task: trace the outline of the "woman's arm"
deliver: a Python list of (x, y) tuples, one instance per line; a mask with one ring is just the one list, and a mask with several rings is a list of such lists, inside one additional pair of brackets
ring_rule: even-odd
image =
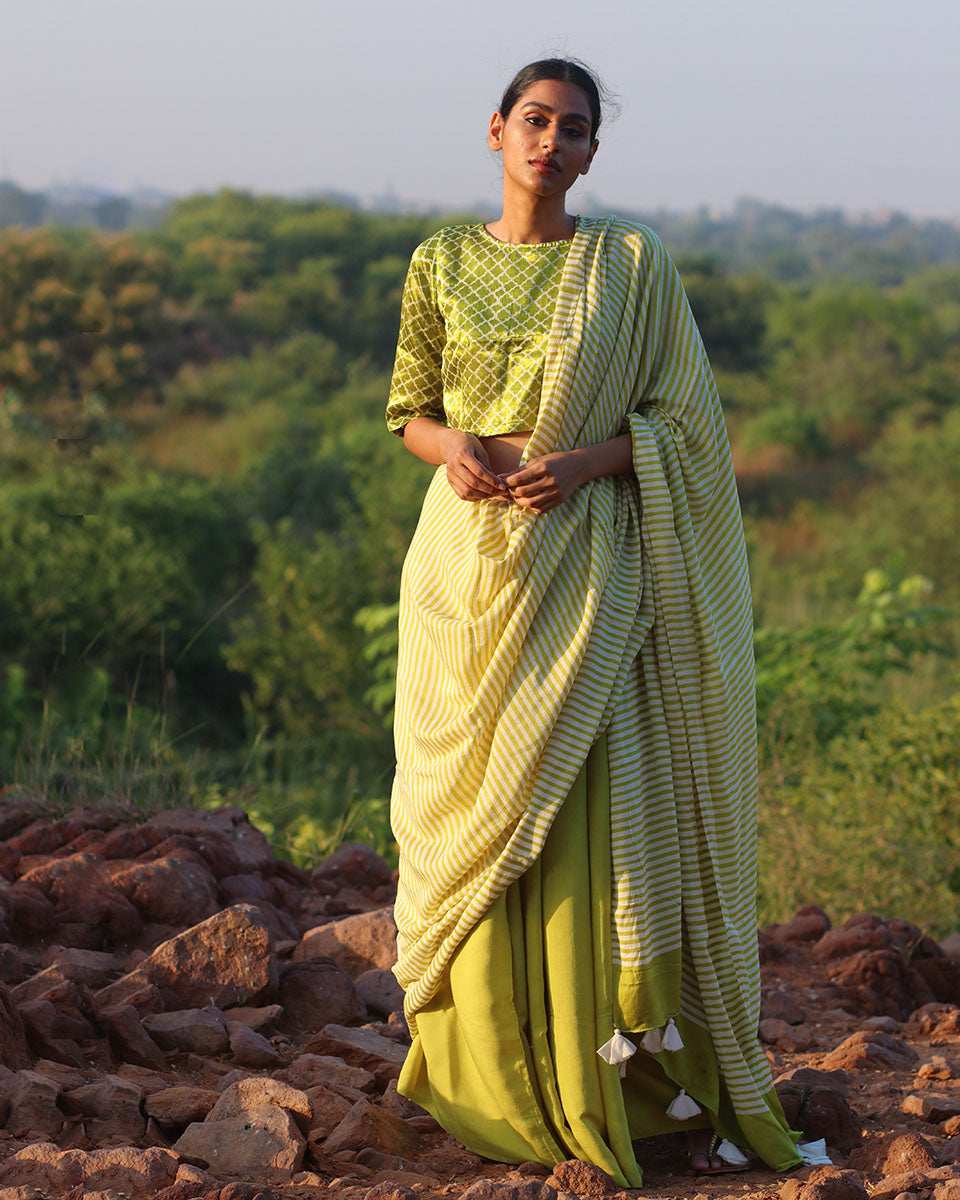
[(460, 499), (475, 501), (493, 499), (506, 503), (511, 499), (507, 486), (491, 469), (487, 453), (479, 439), (473, 435), (451, 428), (431, 417), (418, 417), (409, 421), (404, 428), (403, 438), (407, 449), (425, 462), (434, 465), (446, 464), (447, 480)]
[(541, 513), (559, 506), (582, 484), (595, 478), (626, 473), (632, 469), (632, 439), (628, 433), (607, 441), (572, 451), (553, 453), (532, 459), (515, 471), (501, 477), (509, 490), (509, 497), (517, 504)]

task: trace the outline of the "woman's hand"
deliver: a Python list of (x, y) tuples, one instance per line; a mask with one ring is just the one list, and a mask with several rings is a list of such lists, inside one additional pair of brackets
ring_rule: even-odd
[(593, 476), (588, 455), (581, 450), (552, 453), (530, 460), (522, 466), (502, 477), (511, 498), (518, 505), (529, 508), (538, 513), (543, 513), (557, 507), (571, 496), (576, 489)]
[(492, 500), (502, 503), (510, 502), (510, 494), (506, 485), (491, 469), (489, 458), (483, 445), (476, 436), (453, 429), (446, 429), (443, 434), (441, 442), (448, 482), (460, 499), (471, 501)]

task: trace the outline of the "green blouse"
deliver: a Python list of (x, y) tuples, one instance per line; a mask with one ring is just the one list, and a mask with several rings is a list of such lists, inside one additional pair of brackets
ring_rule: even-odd
[(388, 429), (401, 434), (406, 423), (417, 416), (430, 416), (454, 428), (480, 436), (533, 430), (538, 412), (547, 338), (555, 307), (562, 268), (572, 239), (536, 244), (505, 243), (489, 234), (482, 223), (449, 226), (438, 231), (414, 250), (404, 289), (398, 345), (386, 414)]

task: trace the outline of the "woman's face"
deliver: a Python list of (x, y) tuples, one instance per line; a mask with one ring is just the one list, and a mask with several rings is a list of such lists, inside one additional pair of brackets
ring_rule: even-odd
[(498, 111), (491, 119), (488, 142), (491, 148), (502, 152), (505, 180), (540, 197), (565, 193), (581, 174), (586, 174), (599, 143), (590, 136), (590, 109), (586, 93), (578, 85), (552, 80), (541, 80), (531, 85), (519, 98), (505, 119)]

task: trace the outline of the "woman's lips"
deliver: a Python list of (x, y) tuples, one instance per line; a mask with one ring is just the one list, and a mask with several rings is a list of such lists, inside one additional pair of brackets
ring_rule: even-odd
[(553, 159), (534, 159), (529, 162), (534, 168), (543, 173), (554, 173), (559, 171), (559, 167)]

